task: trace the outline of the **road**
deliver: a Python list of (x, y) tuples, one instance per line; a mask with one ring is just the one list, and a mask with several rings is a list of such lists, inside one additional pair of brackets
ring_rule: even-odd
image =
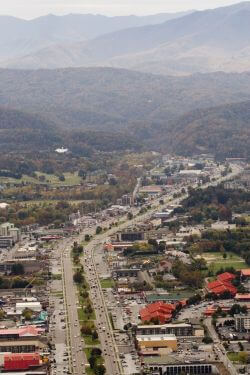
[[(125, 222), (97, 236), (85, 247), (84, 256), (82, 260), (86, 278), (90, 286), (90, 297), (94, 307), (96, 316), (96, 324), (107, 371), (108, 375), (122, 375), (123, 371), (109, 318), (108, 313), (93, 256), (94, 252), (98, 247), (102, 246), (104, 241), (111, 235), (136, 223), (143, 221), (148, 218), (158, 209), (163, 206), (158, 202), (163, 198), (158, 198), (152, 202), (153, 208), (149, 210), (144, 214), (137, 216), (130, 220), (123, 216)], [(68, 334), (70, 342), (73, 374), (78, 375), (85, 375), (85, 364), (87, 364), (87, 360), (83, 352), (83, 343), (80, 334), (80, 327), (78, 317), (76, 299), (76, 289), (73, 280), (73, 267), (70, 255), (71, 248), (74, 241), (82, 242), (85, 234), (94, 234), (95, 228), (90, 230), (86, 230), (77, 238), (65, 239), (58, 244), (61, 250), (62, 271), (64, 279), (64, 293), (68, 315)], [(209, 183), (201, 187), (204, 188), (210, 185), (215, 185), (233, 176), (239, 172), (239, 169), (234, 169), (233, 173), (225, 177), (218, 178), (216, 182)], [(174, 200), (173, 193), (167, 196), (167, 204), (178, 204), (185, 196)], [(134, 215), (138, 214), (139, 208), (133, 208), (132, 211)], [(104, 225), (108, 226), (113, 220), (107, 220)], [(175, 192), (179, 191), (176, 188)]]
[(237, 375), (237, 372), (235, 368), (227, 356), (226, 352), (224, 347), (220, 341), (214, 328), (212, 324), (212, 318), (208, 318), (204, 320), (204, 324), (205, 324), (207, 328), (211, 338), (212, 338), (214, 343), (215, 343), (215, 348), (217, 352), (218, 356), (220, 360), (224, 365), (230, 374), (231, 375)]
[(98, 246), (102, 246), (102, 242), (100, 240), (106, 236), (100, 235), (99, 240), (95, 240), (90, 244), (85, 247), (85, 254), (83, 262), (84, 267), (85, 271), (85, 275), (90, 287), (90, 296), (95, 310), (96, 316), (96, 325), (98, 333), (99, 338), (103, 349), (103, 355), (105, 360), (105, 364), (108, 374), (117, 375), (122, 374), (122, 368), (120, 362), (118, 350), (115, 341), (113, 334), (113, 330), (111, 326), (109, 317), (103, 294), (99, 279), (99, 278), (94, 259), (94, 252)]
[(83, 350), (84, 346), (84, 342), (82, 338), (81, 338), (77, 307), (76, 299), (78, 298), (76, 292), (76, 287), (73, 281), (73, 270), (71, 258), (70, 254), (72, 241), (67, 240), (62, 244), (61, 258), (64, 290), (64, 295), (67, 314), (67, 323), (69, 343), (71, 350), (71, 363), (74, 375), (86, 374), (85, 369), (85, 365), (87, 362), (86, 356)]

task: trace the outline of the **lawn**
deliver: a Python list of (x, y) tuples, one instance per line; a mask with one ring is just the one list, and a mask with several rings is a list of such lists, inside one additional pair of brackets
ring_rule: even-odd
[(78, 308), (77, 310), (78, 314), (78, 317), (79, 321), (84, 321), (84, 312), (82, 308)]
[(114, 287), (115, 284), (113, 279), (104, 279), (100, 281), (101, 286), (103, 289), (110, 288)]
[[(1, 177), (0, 179), (0, 183), (7, 183), (20, 184), (24, 183), (39, 184), (49, 184), (55, 186), (59, 186), (66, 185), (70, 186), (79, 185), (82, 181), (81, 177), (79, 177), (77, 172), (73, 173), (68, 172), (64, 173), (63, 174), (65, 178), (65, 181), (60, 181), (58, 177), (55, 175), (50, 175), (45, 173), (37, 172), (36, 171), (37, 178), (32, 177), (25, 175), (20, 179), (11, 178), (7, 177)], [(39, 177), (40, 176), (44, 176), (45, 180), (40, 182)]]
[(235, 254), (236, 253), (229, 252), (225, 253), (227, 254), (227, 258), (224, 259), (223, 257), (223, 253), (219, 252), (206, 252), (201, 254), (202, 258), (204, 258), (208, 263), (211, 262), (216, 261), (216, 262), (221, 260), (222, 262), (227, 261), (242, 261), (242, 258)]
[(232, 261), (228, 260), (230, 261), (216, 262), (217, 263), (212, 262), (209, 266), (209, 271), (211, 271), (216, 272), (222, 268), (231, 267), (236, 268), (234, 269), (238, 270), (246, 268), (250, 268), (249, 267), (243, 260), (241, 261)]
[(246, 357), (247, 359), (247, 354), (244, 352), (228, 352), (227, 355), (231, 362), (241, 363), (245, 363)]
[(62, 280), (62, 274), (52, 274), (52, 280)]
[(96, 319), (94, 310), (91, 314), (86, 314), (84, 310), (85, 309), (79, 308), (78, 311), (78, 319), (81, 321), (89, 321), (94, 320)]
[[(86, 355), (87, 359), (88, 360), (89, 360), (91, 351), (91, 348), (85, 348), (84, 351)], [(90, 375), (94, 375), (95, 373), (90, 367), (86, 367), (86, 374)], [(102, 356), (100, 356), (97, 361), (98, 366), (99, 365), (104, 364), (104, 360)]]
[(92, 336), (83, 335), (84, 340), (86, 345), (93, 346), (101, 344), (99, 343), (101, 342), (97, 339), (93, 340)]
[(228, 255), (227, 256), (224, 260), (223, 255), (223, 253), (219, 252), (206, 252), (201, 255), (206, 261), (208, 265), (209, 271), (217, 272), (219, 269), (228, 267), (232, 267), (236, 269), (236, 270), (246, 268), (248, 268), (248, 266), (243, 259), (239, 256), (233, 253), (229, 252), (225, 253)]

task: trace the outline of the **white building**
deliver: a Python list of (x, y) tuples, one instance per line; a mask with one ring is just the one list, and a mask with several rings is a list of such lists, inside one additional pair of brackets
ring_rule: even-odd
[(25, 309), (29, 309), (35, 312), (41, 312), (42, 308), (41, 303), (39, 302), (18, 302), (20, 303), (16, 303), (16, 313), (21, 314)]

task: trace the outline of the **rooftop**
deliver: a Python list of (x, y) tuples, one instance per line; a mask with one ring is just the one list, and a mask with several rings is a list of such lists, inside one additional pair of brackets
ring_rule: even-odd
[(171, 340), (176, 341), (176, 336), (174, 335), (163, 335), (159, 334), (161, 335), (152, 335), (154, 336), (148, 335), (140, 335), (136, 336), (137, 341), (157, 341), (162, 340), (160, 341)]

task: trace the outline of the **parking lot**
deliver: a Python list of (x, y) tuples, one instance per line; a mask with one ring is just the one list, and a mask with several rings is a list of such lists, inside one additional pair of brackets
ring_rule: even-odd
[[(66, 330), (66, 313), (64, 304), (63, 293), (62, 280), (52, 278), (49, 284), (50, 291), (49, 304), (50, 313), (49, 332), (52, 344), (52, 352), (51, 356), (52, 364), (52, 374), (57, 375), (62, 375), (66, 373), (71, 373), (69, 363), (70, 358), (69, 355), (69, 351), (67, 347)], [(52, 275), (61, 275), (61, 266), (59, 253), (55, 255), (51, 261), (51, 269)]]

